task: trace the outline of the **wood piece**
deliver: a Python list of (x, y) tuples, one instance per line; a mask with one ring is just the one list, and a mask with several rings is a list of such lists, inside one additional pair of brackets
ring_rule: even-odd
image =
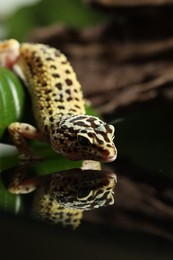
[(163, 39), (151, 39), (148, 41), (143, 39), (139, 41), (133, 40), (121, 42), (112, 35), (113, 30), (113, 26), (105, 27), (97, 27), (80, 31), (75, 31), (64, 27), (54, 26), (49, 29), (45, 28), (45, 36), (43, 33), (44, 29), (36, 30), (30, 38), (30, 40), (43, 42), (54, 46), (62, 50), (69, 58), (76, 72), (84, 90), (85, 97), (90, 100), (99, 112), (107, 114), (119, 108), (127, 108), (132, 105), (137, 103), (141, 103), (159, 98), (173, 100), (173, 37), (166, 37)]

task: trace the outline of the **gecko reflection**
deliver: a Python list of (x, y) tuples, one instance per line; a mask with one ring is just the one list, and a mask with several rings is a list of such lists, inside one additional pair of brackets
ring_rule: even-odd
[(20, 176), (24, 176), (23, 172), (26, 171), (26, 165), (21, 164), (16, 172), (15, 177), (9, 187), (9, 191), (13, 193), (28, 193), (35, 190), (32, 211), (32, 215), (55, 224), (59, 223), (65, 226), (69, 226), (76, 228), (80, 223), (84, 211), (90, 210), (104, 206), (111, 205), (114, 203), (113, 191), (116, 184), (116, 175), (111, 172), (99, 170), (90, 170), (86, 166), (81, 169), (72, 169), (51, 174), (44, 176), (39, 176), (31, 178), (25, 178)]

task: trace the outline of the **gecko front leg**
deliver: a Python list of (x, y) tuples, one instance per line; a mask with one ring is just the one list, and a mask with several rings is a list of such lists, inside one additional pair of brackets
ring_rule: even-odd
[(15, 123), (11, 123), (8, 127), (9, 132), (12, 139), (20, 154), (20, 159), (25, 160), (31, 159), (33, 158), (32, 155), (30, 148), (29, 148), (25, 139), (26, 138), (33, 140), (39, 140), (41, 139), (39, 131), (34, 127), (31, 125), (26, 123), (14, 122)]

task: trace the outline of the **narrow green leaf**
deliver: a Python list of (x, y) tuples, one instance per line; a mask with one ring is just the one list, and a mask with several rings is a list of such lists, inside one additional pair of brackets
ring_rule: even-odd
[(22, 212), (23, 210), (23, 204), (22, 197), (19, 195), (12, 194), (8, 192), (8, 191), (4, 185), (4, 184), (1, 178), (0, 179), (0, 210), (7, 212), (11, 212), (15, 214), (18, 214)]
[(24, 94), (24, 90), (20, 80), (16, 77), (14, 73), (13, 73), (9, 70), (5, 68), (0, 68), (0, 139), (1, 139), (6, 129), (11, 122), (19, 121), (21, 119), (24, 107), (25, 98)]

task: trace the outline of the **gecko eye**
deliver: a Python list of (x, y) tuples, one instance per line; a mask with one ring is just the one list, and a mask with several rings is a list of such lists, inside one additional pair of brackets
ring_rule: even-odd
[(77, 139), (80, 145), (84, 146), (88, 146), (92, 144), (91, 143), (90, 141), (87, 137), (80, 135), (79, 136), (78, 134)]
[(84, 188), (80, 188), (78, 191), (78, 194), (77, 195), (78, 199), (87, 199), (88, 198), (91, 193), (92, 195), (92, 190), (86, 187), (82, 187)]

